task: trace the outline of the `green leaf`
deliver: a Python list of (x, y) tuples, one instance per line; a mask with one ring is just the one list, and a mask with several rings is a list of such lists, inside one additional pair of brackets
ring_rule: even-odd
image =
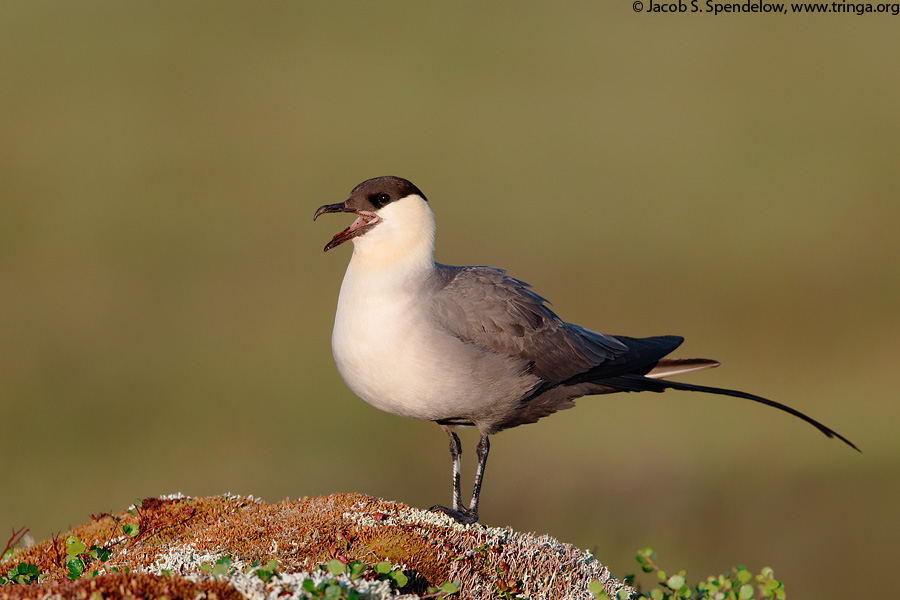
[(608, 597), (600, 581), (598, 580), (591, 580), (588, 585), (588, 589), (594, 597), (598, 600), (608, 600)]
[(325, 596), (326, 600), (335, 600), (340, 599), (343, 594), (343, 589), (336, 583), (331, 583), (325, 590)]
[[(278, 564), (276, 559), (271, 559), (265, 566), (256, 568), (255, 573), (258, 578), (267, 583), (277, 574)], [(254, 561), (254, 566), (258, 565), (258, 561)]]
[(339, 575), (344, 573), (346, 569), (345, 565), (340, 560), (336, 559), (331, 559), (325, 566), (327, 571), (333, 575)]
[(373, 566), (377, 574), (386, 574), (391, 572), (392, 568), (392, 564), (387, 561), (382, 561)]
[(349, 570), (348, 575), (351, 580), (354, 580), (358, 578), (364, 573), (367, 568), (366, 564), (361, 561), (352, 561), (348, 564)]
[(80, 579), (84, 572), (84, 565), (80, 558), (73, 557), (66, 560), (67, 576), (70, 580), (75, 580)]
[(673, 590), (678, 590), (685, 585), (685, 577), (681, 575), (672, 575), (666, 582), (667, 587)]
[(87, 549), (86, 545), (82, 542), (76, 537), (69, 537), (66, 541), (66, 551), (67, 555), (72, 556), (76, 556), (79, 554), (84, 553)]
[(217, 560), (215, 564), (212, 568), (211, 573), (215, 576), (219, 576), (228, 574), (232, 565), (232, 561), (230, 557), (226, 556), (221, 558)]
[[(459, 589), (460, 583), (460, 579), (457, 579), (452, 582), (446, 581), (440, 586), (440, 590), (444, 592), (449, 594), (456, 593)], [(591, 584), (589, 584), (589, 588), (593, 593), (593, 589), (591, 589)], [(600, 590), (602, 591), (602, 586), (600, 586)], [(601, 582), (597, 581), (596, 583), (598, 584)]]
[(390, 577), (398, 588), (404, 588), (408, 583), (408, 577), (401, 570), (392, 571), (389, 575)]
[(753, 596), (753, 591), (754, 593), (753, 587), (749, 584), (745, 584), (740, 587), (738, 598), (741, 600), (750, 600)]
[(95, 544), (90, 547), (89, 553), (92, 557), (101, 561), (101, 562), (105, 562), (111, 557), (111, 553), (107, 548), (102, 547)]
[(310, 578), (305, 578), (302, 584), (302, 587), (304, 591), (311, 593), (315, 591), (315, 586), (314, 581)]
[(41, 576), (38, 568), (35, 564), (21, 562), (10, 570), (7, 574), (8, 578), (3, 578), (8, 582), (20, 584), (28, 584), (37, 582)]
[(642, 571), (648, 573), (652, 572), (655, 566), (652, 559), (654, 555), (652, 548), (646, 547), (639, 550), (636, 556), (636, 560), (641, 567)]

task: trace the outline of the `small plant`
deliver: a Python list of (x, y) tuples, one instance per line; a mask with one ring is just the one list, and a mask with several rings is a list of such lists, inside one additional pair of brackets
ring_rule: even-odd
[[(66, 551), (66, 555), (64, 563), (67, 573), (67, 577), (71, 580), (76, 580), (81, 578), (86, 572), (90, 564), (96, 561), (102, 563), (107, 561), (110, 557), (110, 550), (106, 548), (94, 544), (88, 549), (86, 545), (76, 537), (71, 536), (65, 541)], [(99, 575), (99, 569), (94, 569), (89, 575), (93, 577)]]
[(451, 558), (452, 562), (459, 561), (473, 558), (477, 555), (483, 556), (487, 554), (489, 550), (485, 544), (480, 544), (480, 545), (472, 549), (466, 551), (464, 554)]
[(28, 532), (27, 527), (21, 527), (19, 530), (13, 529), (12, 534), (8, 540), (4, 549), (0, 554), (0, 561), (5, 561), (14, 554), (16, 546), (23, 540)]
[(67, 571), (67, 575), (70, 580), (75, 580), (80, 579), (84, 572), (86, 567), (84, 562), (79, 555), (86, 552), (87, 546), (76, 537), (71, 536), (65, 541), (66, 551), (65, 566)]
[[(196, 513), (196, 509), (188, 507), (173, 514), (163, 511), (159, 511), (160, 506), (164, 505), (169, 501), (157, 498), (148, 498), (143, 500), (135, 498), (133, 506), (126, 510), (128, 514), (137, 517), (138, 523), (134, 524), (121, 524), (121, 529), (128, 544), (132, 545), (144, 537), (154, 535), (168, 528), (182, 525), (192, 519)], [(102, 513), (98, 515), (90, 515), (95, 521), (106, 517), (110, 518), (119, 526), (123, 518), (107, 513)], [(116, 544), (122, 542), (117, 540)]]
[(345, 590), (335, 579), (325, 580), (321, 582), (317, 587), (311, 579), (305, 579), (302, 585), (303, 589), (314, 598), (318, 599), (335, 600), (358, 600), (360, 594), (355, 590)]
[[(21, 562), (14, 566), (7, 572), (6, 576), (0, 575), (0, 585), (17, 584), (28, 584), (37, 582), (40, 577), (40, 571), (36, 565), (28, 563)], [(28, 528), (23, 527), (17, 530), (13, 529), (12, 534), (7, 543), (0, 556), (0, 561), (5, 561), (14, 555), (16, 546), (23, 540), (28, 531)]]
[[(337, 577), (344, 575), (352, 581), (365, 576), (372, 578), (388, 581), (393, 588), (399, 589), (405, 587), (409, 582), (408, 576), (400, 569), (394, 569), (390, 562), (384, 561), (371, 566), (361, 561), (356, 560), (345, 563), (338, 559), (333, 559), (319, 566), (319, 570), (329, 573), (334, 578), (326, 578), (317, 585), (308, 577), (302, 584), (302, 589), (315, 599), (334, 600), (358, 600), (360, 594), (355, 590), (347, 590), (338, 582)], [(443, 597), (436, 594), (430, 597)]]
[(505, 562), (501, 562), (497, 568), (498, 579), (495, 583), (495, 593), (497, 597), (503, 600), (520, 600), (519, 594), (521, 591), (519, 582), (509, 575), (509, 571), (508, 566)]
[[(383, 561), (371, 566), (359, 560), (350, 561), (345, 563), (338, 559), (333, 559), (317, 567), (322, 571), (326, 571), (336, 577), (344, 574), (352, 581), (364, 576), (381, 580), (388, 581), (392, 588), (401, 589), (409, 585), (409, 577), (400, 569), (394, 569), (392, 563), (388, 561)], [(326, 580), (315, 586), (311, 579), (306, 579), (303, 585), (304, 590), (318, 598), (338, 599), (355, 598), (356, 591), (346, 591), (341, 588), (336, 579)], [(443, 598), (457, 593), (460, 586), (460, 579), (453, 582), (443, 582), (440, 586), (428, 588), (428, 594), (422, 598)], [(328, 593), (339, 595), (328, 596)]]
[(443, 598), (458, 593), (460, 585), (460, 579), (457, 579), (452, 582), (447, 581), (436, 587), (428, 587), (428, 595), (424, 598)]
[(259, 561), (254, 561), (248, 574), (253, 573), (265, 583), (270, 582), (273, 578), (278, 576), (278, 561), (271, 558), (265, 566), (259, 566)]
[[(785, 600), (784, 584), (775, 579), (771, 568), (765, 567), (755, 576), (743, 566), (738, 566), (717, 576), (712, 576), (692, 587), (687, 584), (685, 570), (671, 575), (657, 565), (655, 552), (647, 546), (638, 551), (636, 559), (645, 573), (655, 573), (660, 586), (645, 592), (639, 589), (635, 600), (647, 599), (652, 600)], [(589, 584), (589, 589), (598, 600), (610, 600), (599, 581), (594, 581)], [(618, 600), (624, 600), (628, 597), (624, 591), (620, 591)], [(626, 583), (631, 584), (634, 579), (633, 574), (625, 577)]]
[(206, 562), (201, 564), (199, 568), (202, 572), (210, 574), (216, 577), (233, 573), (232, 564), (232, 559), (228, 556), (220, 558), (213, 564)]
[(128, 524), (123, 524), (122, 529), (124, 534), (129, 537), (132, 538), (136, 537), (139, 533), (139, 529), (136, 525)]
[(384, 561), (374, 565), (374, 571), (378, 574), (380, 579), (385, 579), (391, 582), (392, 586), (399, 589), (405, 587), (408, 583), (408, 577), (399, 569), (392, 569), (391, 563), (387, 561)]
[(0, 585), (15, 584), (29, 584), (38, 582), (40, 577), (40, 571), (36, 565), (22, 562), (10, 569), (5, 577), (0, 576)]

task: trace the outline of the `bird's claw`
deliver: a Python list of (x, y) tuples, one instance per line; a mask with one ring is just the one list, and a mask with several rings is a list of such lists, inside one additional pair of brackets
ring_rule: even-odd
[(459, 510), (454, 509), (440, 505), (434, 505), (428, 509), (428, 512), (441, 512), (452, 518), (459, 523), (465, 525), (477, 523), (478, 518), (477, 511), (464, 508)]

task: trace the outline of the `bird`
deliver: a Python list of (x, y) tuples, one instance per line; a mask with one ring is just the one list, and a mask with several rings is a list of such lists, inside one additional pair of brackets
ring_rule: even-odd
[[(425, 194), (406, 178), (384, 175), (357, 184), (344, 202), (323, 205), (315, 211), (313, 221), (325, 213), (351, 213), (357, 218), (328, 242), (324, 252), (351, 240), (354, 248), (340, 288), (331, 341), (333, 357), (339, 374), (351, 391), (373, 407), (397, 416), (436, 422), (450, 438), (453, 489), (452, 506), (431, 506), (462, 524), (477, 523), (480, 495), (492, 434), (528, 423), (573, 406), (576, 398), (607, 393), (679, 390), (731, 396), (771, 406), (806, 421), (828, 436), (859, 450), (851, 441), (805, 414), (779, 402), (741, 391), (673, 381), (666, 378), (720, 366), (718, 360), (668, 357), (684, 340), (682, 336), (668, 335), (640, 338), (606, 334), (563, 321), (528, 284), (506, 274), (504, 269), (486, 266), (451, 266), (434, 262), (435, 219)], [(471, 501), (463, 506), (460, 480), (461, 444), (456, 427), (475, 427), (480, 435)]]

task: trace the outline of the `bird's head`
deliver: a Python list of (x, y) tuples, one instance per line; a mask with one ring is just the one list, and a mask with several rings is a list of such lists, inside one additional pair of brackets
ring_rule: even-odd
[(434, 219), (424, 194), (408, 180), (392, 176), (383, 176), (364, 181), (355, 187), (345, 202), (321, 206), (315, 211), (314, 220), (324, 213), (352, 213), (358, 216), (349, 227), (336, 234), (323, 250), (327, 251), (349, 240), (354, 242), (355, 252), (376, 253), (383, 259), (391, 255), (403, 255), (407, 253), (433, 251)]

